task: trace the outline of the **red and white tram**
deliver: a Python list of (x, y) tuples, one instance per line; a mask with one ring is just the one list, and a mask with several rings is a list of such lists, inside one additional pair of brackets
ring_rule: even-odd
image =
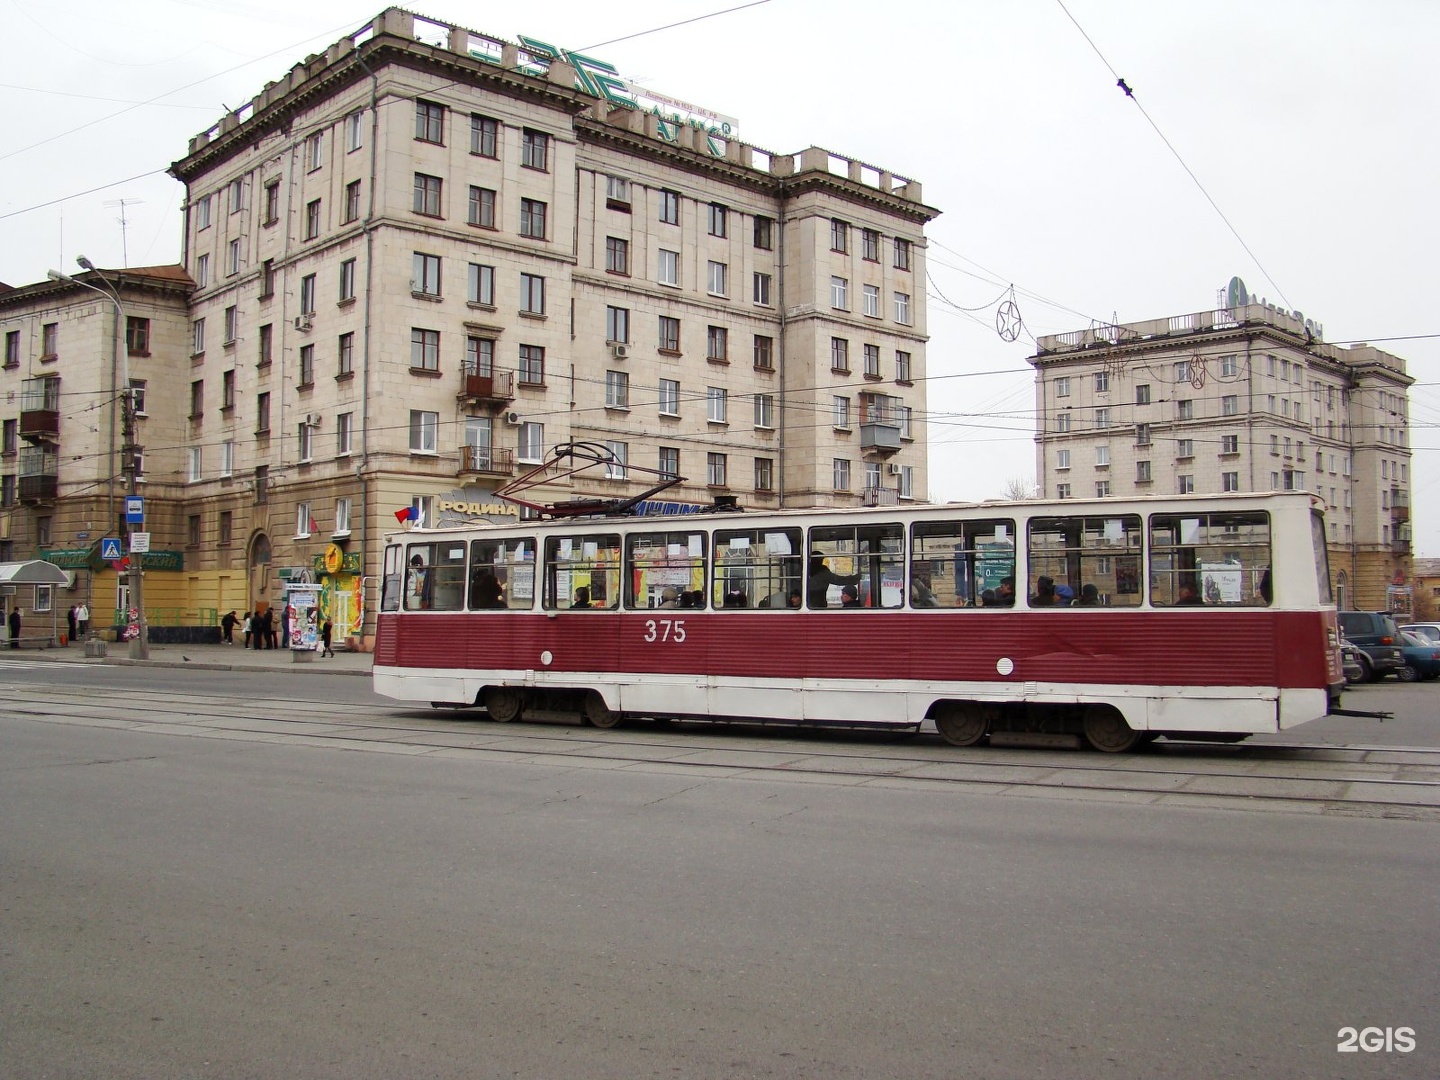
[(1337, 701), (1343, 681), (1320, 505), (1304, 493), (1118, 499), (586, 518), (408, 531), (388, 537), (373, 676), (376, 692), (399, 700), (486, 708), (494, 720), (516, 720), (530, 710), (569, 710), (602, 729), (630, 716), (915, 729), (928, 719), (949, 743), (1079, 744), (1120, 752), (1156, 735), (1231, 741), (1312, 721)]

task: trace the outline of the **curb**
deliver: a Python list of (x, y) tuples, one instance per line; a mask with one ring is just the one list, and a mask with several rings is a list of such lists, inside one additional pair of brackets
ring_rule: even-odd
[[(245, 664), (236, 665), (203, 661), (136, 660), (125, 657), (107, 657), (97, 661), (104, 665), (121, 666), (154, 667), (214, 671), (244, 672), (249, 671), (266, 674), (300, 674), (316, 672), (310, 664), (289, 666), (264, 666)], [(331, 670), (324, 670), (325, 674), (356, 677), (370, 677), (371, 670)]]

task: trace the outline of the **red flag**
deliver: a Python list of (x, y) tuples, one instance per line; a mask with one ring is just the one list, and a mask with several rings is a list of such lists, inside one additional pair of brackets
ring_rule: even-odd
[(403, 523), (411, 519), (413, 512), (413, 508), (407, 507), (395, 512), (395, 516), (398, 522)]

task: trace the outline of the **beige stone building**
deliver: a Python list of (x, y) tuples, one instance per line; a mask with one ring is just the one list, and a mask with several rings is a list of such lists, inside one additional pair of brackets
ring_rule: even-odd
[(1307, 490), (1324, 500), (1331, 573), (1339, 604), (1348, 608), (1409, 612), (1411, 548), (1410, 513), (1412, 483), (1405, 361), (1366, 344), (1341, 349), (1318, 340), (1313, 323), (1257, 302), (1144, 322), (1106, 326), (1039, 338), (1036, 356), (1037, 478), (1047, 497)]
[(516, 512), (493, 492), (564, 443), (600, 446), (608, 464), (535, 493), (544, 500), (633, 497), (655, 481), (644, 469), (684, 478), (660, 499), (703, 504), (724, 493), (749, 506), (845, 505), (913, 498), (925, 493), (925, 223), (934, 216), (915, 181), (818, 149), (773, 156), (727, 136), (722, 125), (650, 112), (602, 67), (529, 42), (522, 46), (389, 8), (367, 27), (309, 59), (193, 142), (170, 171), (187, 186), (184, 266), (194, 281), (188, 342), (175, 389), (187, 401), (181, 447), (186, 528), (198, 531), (194, 569), (244, 573), (250, 598), (272, 597), (280, 569), (315, 569), (326, 585), (339, 633), (363, 634), (364, 581), (378, 572), (382, 535), (396, 528), (395, 511), (414, 505), (424, 524)]

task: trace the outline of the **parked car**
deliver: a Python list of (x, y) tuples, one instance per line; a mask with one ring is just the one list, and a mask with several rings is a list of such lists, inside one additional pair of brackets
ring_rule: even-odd
[(1395, 673), (1400, 680), (1409, 682), (1433, 679), (1440, 675), (1440, 644), (1429, 640), (1416, 633), (1401, 631), (1402, 642), (1401, 649), (1406, 663)]
[(1365, 671), (1362, 681), (1374, 681), (1388, 674), (1397, 674), (1405, 665), (1405, 658), (1401, 648), (1400, 631), (1393, 618), (1382, 612), (1341, 611), (1337, 614), (1345, 639), (1361, 649), (1361, 664)]
[(1354, 684), (1365, 680), (1366, 674), (1362, 658), (1363, 654), (1358, 647), (1347, 641), (1341, 641), (1343, 673), (1347, 684)]
[(1433, 642), (1440, 643), (1440, 623), (1428, 622), (1430, 623), (1413, 623), (1403, 624), (1398, 627), (1402, 633), (1407, 632), (1415, 633)]

